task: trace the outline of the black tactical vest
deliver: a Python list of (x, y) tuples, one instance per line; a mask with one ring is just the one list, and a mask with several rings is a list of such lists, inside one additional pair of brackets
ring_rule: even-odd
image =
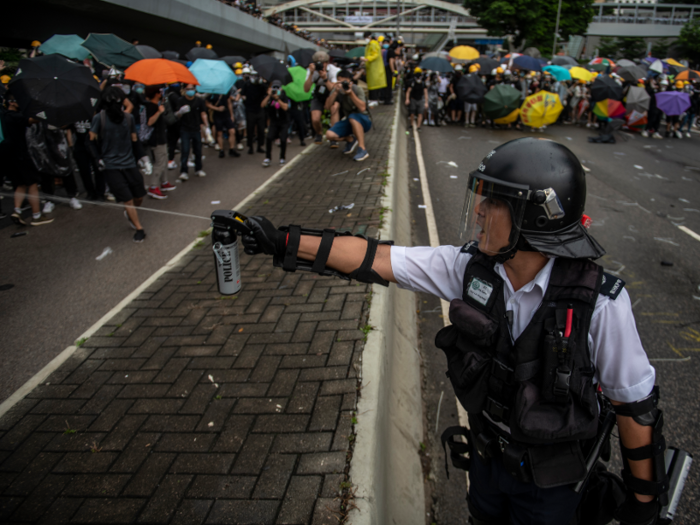
[[(476, 438), (481, 431), (499, 437), (505, 465), (508, 448), (523, 450), (515, 466), (527, 463), (535, 485), (550, 487), (577, 482), (586, 474), (582, 448), (596, 435), (598, 428), (598, 407), (588, 346), (588, 335), (591, 319), (604, 277), (603, 269), (591, 261), (560, 258), (555, 260), (548, 286), (541, 304), (520, 336), (513, 343), (503, 292), (504, 281), (494, 270), (494, 261), (478, 251), (474, 245), (466, 245), (462, 251), (473, 254), (465, 270), (462, 299), (452, 300), (450, 307), (450, 324), (436, 335), (436, 344), (447, 356), (449, 377), (458, 399), (469, 414), (472, 437)], [(615, 298), (625, 283), (607, 276), (618, 289), (608, 295)], [(510, 435), (492, 423), (502, 423), (510, 427)], [(568, 311), (571, 319), (569, 337), (565, 337)]]

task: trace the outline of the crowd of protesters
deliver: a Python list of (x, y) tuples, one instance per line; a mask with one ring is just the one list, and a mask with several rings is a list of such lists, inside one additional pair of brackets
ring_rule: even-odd
[[(214, 149), (220, 158), (239, 157), (246, 146), (248, 155), (262, 154), (262, 167), (271, 166), (275, 150), (279, 150), (279, 165), (285, 165), (287, 145), (295, 134), (303, 147), (308, 137), (317, 145), (327, 142), (331, 150), (344, 146), (341, 152), (359, 163), (370, 156), (365, 139), (372, 129), (371, 108), (379, 104), (405, 103), (411, 120), (420, 131), (422, 124), (504, 128), (542, 132), (545, 126), (529, 127), (518, 118), (504, 125), (486, 115), (482, 103), (463, 100), (458, 89), (465, 76), (483, 84), (485, 93), (503, 83), (519, 91), (521, 100), (545, 90), (558, 96), (563, 108), (555, 123), (605, 128), (608, 120), (592, 112), (591, 83), (576, 79), (559, 81), (547, 72), (519, 70), (508, 57), (492, 56), (501, 65), (485, 72), (475, 63), (454, 63), (449, 72), (421, 70), (422, 53), (410, 55), (401, 39), (369, 34), (363, 57), (332, 59), (326, 51), (317, 51), (295, 79), (297, 90), (276, 80), (270, 82), (257, 73), (250, 61), (231, 65), (238, 79), (227, 94), (199, 94), (194, 85), (147, 86), (124, 79), (121, 71), (97, 68), (102, 94), (93, 118), (59, 129), (22, 115), (10, 90), (5, 93), (0, 118), (4, 139), (0, 145), (6, 185), (15, 190), (12, 218), (18, 225), (43, 225), (53, 222), (52, 212), (61, 199), (56, 197), (55, 180), (60, 179), (71, 209), (82, 209), (76, 175), (80, 177), (87, 200), (109, 200), (125, 204), (124, 218), (135, 231), (134, 241), (141, 242), (147, 237), (136, 210), (146, 197), (162, 200), (190, 178), (190, 167), (196, 177), (205, 177), (203, 147)], [(675, 81), (664, 73), (652, 74), (631, 83), (610, 70), (602, 72), (618, 84), (624, 96), (637, 83), (650, 97), (648, 110), (644, 112), (646, 125), (639, 129), (643, 137), (688, 139), (700, 113), (700, 90), (697, 82)], [(655, 93), (668, 90), (688, 92), (692, 104), (683, 115), (666, 115), (655, 105)], [(292, 54), (287, 59), (288, 68), (301, 68)], [(324, 133), (324, 115), (329, 125)], [(6, 85), (10, 76), (0, 78)]]

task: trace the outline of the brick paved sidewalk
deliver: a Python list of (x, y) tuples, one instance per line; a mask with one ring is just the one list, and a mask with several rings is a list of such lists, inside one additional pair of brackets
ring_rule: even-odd
[[(217, 294), (212, 253), (208, 237), (201, 248), (194, 250), (81, 346), (69, 360), (0, 420), (0, 523), (216, 523), (336, 524), (341, 516), (341, 491), (347, 488), (347, 465), (353, 439), (353, 411), (356, 406), (369, 286), (305, 273), (288, 274), (272, 267), (269, 256), (241, 257), (243, 289), (237, 297), (225, 298)], [(382, 184), (388, 156), (393, 107), (374, 108), (374, 129), (366, 136), (370, 159), (357, 164), (339, 151), (317, 146), (240, 212), (263, 215), (280, 224), (345, 228), (375, 236), (380, 221)], [(352, 210), (329, 214), (330, 207), (355, 203)]]

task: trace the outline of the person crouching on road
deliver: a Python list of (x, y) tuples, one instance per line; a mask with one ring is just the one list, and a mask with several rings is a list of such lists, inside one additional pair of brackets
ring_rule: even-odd
[(266, 157), (262, 164), (265, 167), (270, 166), (272, 155), (272, 145), (274, 140), (279, 138), (280, 142), (280, 165), (284, 165), (287, 142), (289, 122), (288, 116), (289, 102), (287, 95), (283, 92), (280, 80), (274, 80), (268, 89), (266, 97), (262, 101), (261, 106), (266, 112), (269, 122), (266, 143)]
[(352, 83), (352, 75), (344, 69), (337, 74), (338, 81), (326, 102), (327, 110), (338, 100), (346, 118), (338, 122), (327, 131), (326, 136), (329, 141), (345, 140), (347, 144), (343, 153), (349, 155), (358, 147), (358, 151), (354, 157), (354, 161), (364, 161), (369, 155), (365, 148), (365, 134), (371, 129), (372, 123), (370, 115), (367, 109), (367, 104), (364, 92), (360, 87)]
[(423, 119), (423, 115), (428, 106), (428, 92), (427, 87), (423, 78), (422, 70), (419, 66), (414, 69), (414, 76), (407, 90), (405, 103), (409, 108), (409, 114), (412, 127), (413, 125), (415, 116), (417, 120), (417, 129), (420, 130)]
[[(140, 206), (146, 193), (143, 177), (137, 167), (135, 156), (142, 159), (145, 155), (137, 135), (133, 116), (124, 112), (122, 108), (122, 100), (118, 88), (108, 87), (102, 97), (103, 110), (93, 117), (89, 134), (91, 151), (99, 166), (104, 172), (106, 181), (117, 202), (123, 203), (126, 208), (124, 214), (131, 227), (136, 230), (133, 242), (142, 242), (146, 236), (138, 216), (136, 207)], [(97, 145), (98, 138), (100, 145), (99, 152)]]

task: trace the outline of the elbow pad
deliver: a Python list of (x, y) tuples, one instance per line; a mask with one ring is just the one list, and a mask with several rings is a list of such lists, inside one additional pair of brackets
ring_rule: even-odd
[[(362, 263), (359, 268), (348, 274), (326, 267), (334, 239), (339, 236), (353, 236), (352, 232), (347, 231), (339, 232), (333, 229), (306, 229), (299, 226), (292, 225), (284, 227), (279, 227), (280, 231), (288, 233), (288, 239), (285, 253), (283, 257), (273, 256), (273, 265), (287, 271), (292, 272), (299, 270), (314, 272), (320, 275), (335, 276), (347, 280), (355, 279), (359, 282), (371, 284), (379, 284), (383, 286), (388, 286), (389, 282), (383, 279), (372, 267), (377, 249), (380, 244), (393, 245), (394, 241), (381, 241), (358, 234), (354, 235), (367, 241), (367, 249)], [(315, 260), (309, 261), (297, 257), (301, 235), (321, 236), (321, 242)]]
[[(660, 506), (668, 504), (668, 480), (664, 458), (666, 447), (665, 439), (662, 433), (663, 427), (663, 412), (657, 408), (659, 397), (659, 389), (657, 385), (647, 397), (632, 403), (614, 406), (615, 415), (632, 417), (638, 425), (652, 427), (652, 444), (633, 449), (625, 448), (620, 439), (620, 447), (623, 463), (622, 477), (629, 490), (639, 494), (654, 496), (658, 496)], [(643, 480), (632, 476), (629, 466), (629, 461), (647, 460), (652, 459), (654, 474), (654, 481)]]

